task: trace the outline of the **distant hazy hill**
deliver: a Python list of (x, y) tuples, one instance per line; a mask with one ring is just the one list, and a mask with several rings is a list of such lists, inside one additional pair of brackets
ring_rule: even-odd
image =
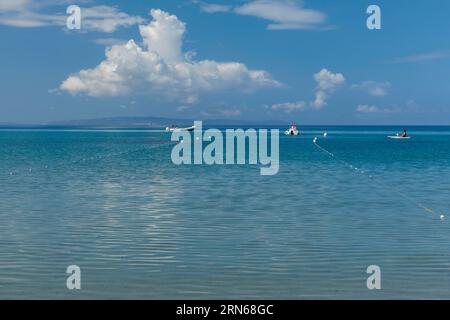
[[(122, 127), (143, 128), (164, 128), (173, 124), (179, 126), (189, 126), (193, 125), (194, 119), (160, 118), (162, 117), (113, 117), (109, 118), (88, 119), (80, 120), (61, 121), (48, 123), (46, 126), (58, 126), (81, 127), (113, 127), (118, 128)], [(258, 125), (279, 124), (286, 125), (286, 122), (278, 121), (279, 122), (257, 121), (251, 122), (251, 121), (228, 119), (207, 119), (202, 121), (205, 126), (231, 126), (242, 125), (246, 126), (251, 125)]]
[(185, 119), (172, 119), (156, 117), (112, 117), (108, 118), (84, 119), (78, 120), (60, 121), (47, 123), (51, 126), (64, 126), (87, 127), (134, 127), (138, 128), (143, 127), (147, 127), (160, 128), (168, 126), (172, 124), (181, 125), (192, 125), (192, 121)]

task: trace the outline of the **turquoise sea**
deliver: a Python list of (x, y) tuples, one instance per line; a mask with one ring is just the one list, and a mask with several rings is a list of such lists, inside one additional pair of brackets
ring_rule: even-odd
[[(304, 133), (298, 137), (280, 136), (280, 170), (276, 176), (260, 176), (259, 165), (173, 165), (170, 155), (173, 144), (168, 133), (156, 130), (128, 130), (26, 129), (4, 128), (0, 130), (0, 298), (127, 299), (211, 299), (215, 298), (282, 299), (398, 299), (450, 299), (450, 127), (406, 127), (413, 138), (409, 141), (388, 140), (386, 135), (402, 131), (403, 127), (318, 127), (299, 128)], [(66, 267), (77, 264), (81, 269), (81, 290), (67, 290), (66, 285)], [(366, 267), (377, 264), (381, 269), (381, 290), (368, 290)], [(313, 136), (319, 136), (318, 143), (338, 158), (333, 158), (312, 144)], [(345, 164), (364, 170), (363, 174)], [(431, 208), (437, 216), (422, 207)], [(397, 190), (410, 198), (401, 197)], [(447, 215), (443, 222), (440, 213)], [(326, 130), (328, 138), (321, 137)]]

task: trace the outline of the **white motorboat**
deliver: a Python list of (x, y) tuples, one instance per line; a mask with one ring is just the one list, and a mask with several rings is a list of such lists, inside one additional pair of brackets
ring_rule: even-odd
[(166, 131), (168, 132), (172, 132), (187, 131), (193, 131), (195, 128), (195, 126), (186, 127), (184, 128), (180, 128), (176, 126), (172, 125), (171, 127), (166, 127)]
[(403, 136), (397, 135), (395, 136), (387, 136), (387, 138), (392, 139), (406, 139), (406, 140), (410, 139), (410, 136), (405, 136), (407, 137)]
[(291, 135), (295, 136), (299, 134), (299, 132), (295, 124), (292, 124), (290, 128), (287, 130), (285, 132), (286, 135)]
[(408, 136), (406, 130), (404, 130), (402, 134), (397, 133), (395, 136), (386, 136), (390, 139), (406, 139), (406, 140), (410, 139), (410, 136)]

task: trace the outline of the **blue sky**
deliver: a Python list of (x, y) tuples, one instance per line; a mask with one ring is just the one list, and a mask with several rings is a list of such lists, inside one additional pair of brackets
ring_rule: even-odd
[[(280, 1), (265, 0), (245, 1), (77, 1), (55, 0), (33, 1), (0, 1), (0, 30), (1, 40), (0, 79), (1, 85), (0, 122), (43, 123), (50, 121), (117, 116), (156, 116), (199, 119), (212, 118), (295, 121), (300, 124), (450, 124), (450, 2), (441, 0), (423, 1), (334, 1), (330, 0)], [(82, 12), (82, 30), (69, 30), (65, 27), (66, 9), (71, 4), (80, 5)], [(366, 9), (371, 3), (381, 7), (382, 30), (369, 30), (366, 26)]]

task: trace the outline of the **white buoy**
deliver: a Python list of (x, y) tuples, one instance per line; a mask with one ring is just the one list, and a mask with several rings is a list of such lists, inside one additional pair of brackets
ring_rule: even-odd
[(322, 135), (325, 137), (327, 137), (328, 134), (326, 132)]
[(441, 214), (440, 216), (440, 220), (443, 222), (445, 218), (444, 214)]
[(316, 136), (313, 140), (314, 144), (315, 142), (316, 144), (317, 138)]

